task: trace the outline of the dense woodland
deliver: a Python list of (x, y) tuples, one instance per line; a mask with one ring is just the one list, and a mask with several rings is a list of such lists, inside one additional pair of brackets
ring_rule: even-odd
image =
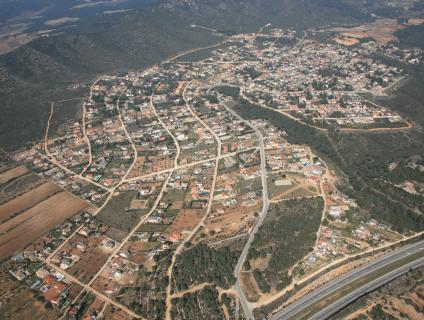
[(203, 283), (205, 282), (214, 284), (222, 288), (228, 288), (235, 283), (233, 272), (239, 256), (239, 252), (233, 251), (226, 247), (218, 249), (213, 249), (203, 244), (199, 244), (180, 254), (177, 258), (173, 271), (174, 275), (175, 287), (180, 291), (185, 290), (194, 285)]
[[(26, 142), (42, 137), (49, 114), (49, 102), (81, 97), (87, 95), (89, 85), (98, 75), (134, 69), (143, 69), (184, 50), (194, 47), (199, 47), (220, 41), (224, 37), (199, 29), (194, 29), (179, 17), (164, 11), (152, 12), (135, 10), (124, 15), (102, 16), (95, 17), (89, 22), (81, 24), (74, 33), (66, 33), (59, 36), (39, 38), (13, 51), (0, 56), (0, 97), (2, 101), (0, 108), (4, 120), (0, 124), (0, 146), (12, 149)], [(80, 107), (76, 104), (60, 111), (66, 112), (66, 120), (79, 116)]]
[(154, 256), (155, 265), (152, 271), (148, 271), (143, 268), (140, 268), (136, 284), (125, 287), (122, 288), (117, 298), (118, 301), (133, 310), (147, 319), (152, 319), (159, 320), (165, 318), (166, 304), (165, 306), (166, 293), (166, 289), (169, 283), (169, 279), (166, 273), (171, 263), (172, 254), (171, 250), (166, 250)]
[[(316, 238), (316, 234), (321, 223), (321, 219), (324, 206), (322, 198), (315, 198), (311, 199), (304, 199), (284, 201), (270, 207), (268, 214), (263, 224), (256, 235), (248, 256), (248, 262), (259, 258), (266, 259), (270, 257), (266, 270), (252, 270), (256, 281), (261, 291), (265, 293), (270, 291), (272, 286), (280, 290), (290, 283), (290, 278), (286, 271), (313, 250)], [(246, 263), (245, 268), (251, 269), (250, 263)]]

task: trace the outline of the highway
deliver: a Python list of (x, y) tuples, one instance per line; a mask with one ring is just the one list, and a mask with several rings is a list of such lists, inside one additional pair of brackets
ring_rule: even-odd
[(340, 290), (345, 286), (355, 281), (363, 278), (373, 272), (381, 269), (409, 255), (421, 253), (420, 258), (417, 259), (377, 278), (354, 290), (308, 317), (308, 319), (320, 320), (325, 319), (366, 293), (374, 290), (384, 284), (407, 272), (411, 269), (424, 265), (424, 240), (398, 248), (385, 255), (378, 258), (370, 263), (354, 269), (347, 273), (326, 284), (314, 291), (304, 296), (295, 302), (271, 317), (271, 320), (280, 320), (297, 319), (307, 316), (308, 308), (323, 298)]

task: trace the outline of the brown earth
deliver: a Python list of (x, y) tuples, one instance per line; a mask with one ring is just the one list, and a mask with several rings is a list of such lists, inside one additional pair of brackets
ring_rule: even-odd
[(129, 315), (124, 311), (123, 310), (119, 310), (115, 308), (109, 304), (106, 308), (105, 312), (104, 313), (105, 319), (112, 320), (129, 320), (133, 319), (133, 317)]
[(6, 220), (11, 218), (15, 214), (24, 211), (45, 200), (61, 190), (56, 184), (51, 182), (47, 182), (12, 200), (0, 206), (0, 222), (2, 223)]
[(89, 320), (93, 319), (92, 316), (94, 313), (99, 314), (103, 307), (105, 302), (100, 299), (101, 298), (96, 297), (93, 302), (88, 309), (84, 314), (82, 317), (82, 320)]
[(166, 230), (164, 234), (167, 237), (171, 235), (175, 232), (179, 232), (188, 231), (192, 230), (198, 223), (202, 217), (202, 210), (192, 209), (182, 209), (174, 221)]
[(254, 278), (252, 273), (250, 272), (242, 272), (241, 275), (241, 281), (243, 289), (246, 294), (246, 298), (250, 301), (252, 302), (257, 301), (260, 297), (260, 291)]
[(44, 180), (32, 173), (28, 173), (11, 180), (6, 183), (0, 185), (0, 204), (3, 204), (29, 191), (39, 185), (43, 184)]
[[(252, 219), (255, 211), (259, 210), (262, 204), (261, 202), (257, 202), (255, 206), (249, 207), (248, 208), (237, 205), (230, 208), (225, 208), (225, 213), (220, 215), (208, 218), (205, 222), (205, 226), (204, 231), (207, 236), (204, 240), (211, 241), (221, 240), (230, 237), (247, 232), (251, 225), (253, 221)], [(212, 231), (216, 232), (212, 235), (210, 232)]]
[(59, 312), (57, 309), (53, 308), (49, 310), (46, 309), (43, 302), (38, 301), (32, 297), (35, 295), (27, 288), (22, 288), (13, 296), (10, 302), (0, 307), (0, 319), (9, 319), (13, 320), (30, 319), (40, 319), (53, 320), (59, 318)]
[[(86, 238), (80, 235), (76, 235), (61, 249), (69, 255), (77, 255), (81, 258), (66, 271), (71, 275), (79, 279), (83, 283), (88, 283), (105, 263), (113, 248), (107, 248), (101, 245), (103, 242), (108, 240), (110, 238), (103, 236)], [(73, 247), (83, 240), (87, 240), (88, 244), (85, 252), (81, 252), (78, 248)]]
[(8, 221), (0, 226), (0, 259), (4, 259), (12, 254), (16, 251), (24, 247), (48, 231), (55, 226), (61, 223), (67, 218), (71, 217), (83, 209), (87, 207), (87, 203), (65, 192), (61, 192), (40, 203), (16, 217)]
[(6, 183), (6, 182), (10, 181), (10, 180), (23, 175), (29, 171), (26, 167), (22, 166), (19, 166), (0, 174), (0, 184)]

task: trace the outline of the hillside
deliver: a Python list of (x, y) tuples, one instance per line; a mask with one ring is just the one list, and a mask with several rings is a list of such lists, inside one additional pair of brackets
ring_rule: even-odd
[(358, 8), (347, 3), (347, 1), (321, 0), (302, 0), (298, 1), (288, 0), (265, 0), (261, 1), (253, 0), (242, 1), (238, 0), (231, 0), (227, 1), (219, 0), (200, 0), (196, 1), (190, 0), (181, 1), (177, 0), (171, 0), (168, 4), (162, 6), (179, 15), (186, 17), (189, 21), (226, 32), (232, 33), (249, 31), (251, 32), (256, 30), (258, 26), (270, 23), (276, 26), (301, 29), (309, 27), (327, 25), (333, 23), (353, 23), (367, 19), (370, 17)]
[(269, 22), (279, 26), (300, 28), (327, 25), (331, 23), (353, 23), (369, 19), (369, 16), (356, 7), (344, 1), (324, 0), (246, 0), (189, 0), (183, 1), (169, 0), (146, 8), (116, 15), (99, 15), (94, 18), (82, 20), (78, 27), (55, 36), (39, 38), (15, 50), (0, 57), (0, 90), (2, 121), (0, 125), (0, 145), (8, 149), (13, 149), (24, 143), (39, 138), (43, 132), (48, 110), (48, 102), (73, 97), (79, 97), (86, 92), (87, 83), (99, 74), (122, 70), (144, 68), (185, 49), (205, 46), (219, 41), (222, 37), (205, 29), (189, 27), (193, 23), (229, 33), (257, 30), (260, 26)]
[[(170, 16), (166, 12), (154, 15), (128, 14), (113, 23), (108, 21), (80, 27), (79, 32), (52, 37), (39, 38), (28, 44), (0, 57), (0, 97), (2, 101), (1, 109), (3, 120), (0, 125), (0, 145), (10, 148), (39, 137), (45, 125), (49, 101), (54, 101), (74, 97), (80, 97), (85, 91), (86, 83), (98, 74), (133, 68), (144, 68), (162, 60), (179, 51), (189, 48), (202, 46), (217, 41), (222, 38), (200, 29), (191, 28), (183, 21)], [(73, 84), (83, 84), (77, 89), (70, 89)]]

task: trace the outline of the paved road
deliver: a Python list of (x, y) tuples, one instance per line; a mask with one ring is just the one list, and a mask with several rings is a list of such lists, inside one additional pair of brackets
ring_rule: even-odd
[[(327, 295), (338, 291), (344, 286), (392, 263), (403, 258), (408, 255), (420, 252), (424, 253), (424, 240), (399, 248), (377, 259), (366, 265), (357, 268), (330, 282), (309, 294), (304, 296), (295, 302), (273, 316), (270, 320), (282, 320), (298, 318), (307, 308)], [(309, 319), (326, 319), (331, 313), (338, 310), (363, 294), (363, 293), (371, 291), (380, 285), (388, 282), (398, 276), (406, 272), (412, 267), (424, 264), (424, 257), (422, 257), (409, 264), (399, 268), (375, 280), (368, 283), (338, 300), (333, 303), (316, 314), (311, 316)]]
[(152, 172), (152, 173), (147, 174), (123, 180), (124, 184), (126, 182), (132, 182), (139, 181), (143, 179), (155, 176), (175, 170), (184, 169), (184, 168), (193, 167), (197, 165), (215, 161), (217, 160), (224, 159), (228, 157), (232, 157), (240, 153), (249, 152), (247, 151), (252, 151), (259, 148), (252, 147), (254, 148), (247, 148), (238, 150), (234, 152), (222, 154), (222, 155), (202, 160), (200, 160), (181, 165), (175, 166), (171, 168), (166, 169)]
[(224, 103), (222, 104), (225, 108), (237, 118), (253, 129), (257, 135), (259, 139), (260, 154), (261, 160), (261, 176), (262, 180), (263, 202), (263, 207), (258, 220), (251, 231), (248, 239), (239, 258), (238, 262), (236, 266), (234, 274), (236, 278), (236, 290), (239, 296), (241, 306), (248, 320), (252, 320), (254, 318), (251, 306), (247, 299), (241, 286), (241, 282), (240, 275), (242, 268), (247, 256), (249, 249), (253, 243), (254, 237), (259, 228), (262, 224), (265, 219), (268, 209), (270, 201), (269, 200), (267, 186), (267, 176), (266, 165), (265, 150), (262, 133), (254, 126), (248, 121), (244, 119), (233, 110)]
[[(252, 127), (259, 138), (261, 162), (262, 183), (263, 197), (263, 207), (258, 220), (251, 231), (248, 239), (239, 258), (234, 274), (236, 278), (236, 282), (235, 287), (238, 294), (241, 305), (245, 315), (248, 320), (255, 320), (251, 304), (248, 301), (241, 286), (241, 281), (240, 274), (250, 248), (254, 240), (255, 235), (260, 227), (263, 223), (266, 217), (270, 203), (267, 188), (267, 179), (266, 162), (264, 140), (260, 131), (248, 121), (242, 118), (240, 115), (223, 103), (222, 105), (237, 118), (249, 126)], [(264, 28), (270, 25), (269, 23), (261, 28), (257, 35), (261, 33)], [(300, 45), (304, 38), (295, 46)], [(240, 87), (240, 94), (243, 95), (242, 90)]]

